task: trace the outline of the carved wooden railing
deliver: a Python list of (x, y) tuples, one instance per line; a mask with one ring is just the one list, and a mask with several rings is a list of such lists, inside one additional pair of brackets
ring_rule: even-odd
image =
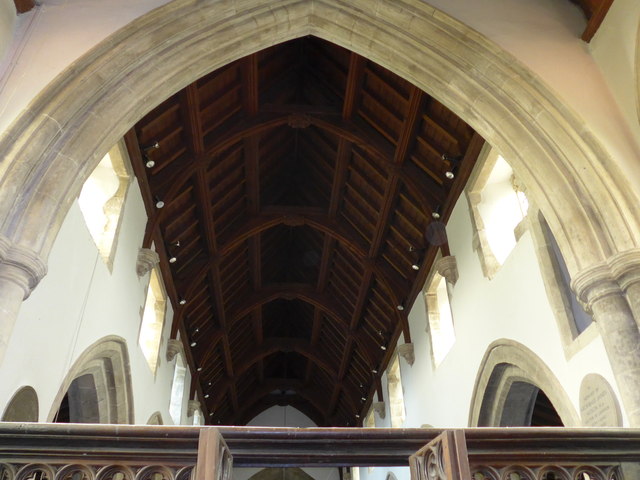
[(201, 428), (197, 427), (12, 424), (0, 424), (0, 480), (229, 480), (232, 464), (243, 467), (276, 467), (407, 466), (410, 462), (413, 480), (621, 480), (624, 472), (627, 480), (640, 479), (639, 472), (627, 474), (640, 460), (640, 429), (470, 429), (445, 431), (438, 429), (309, 429), (242, 427)]
[[(483, 430), (450, 430), (442, 433), (410, 457), (411, 477), (415, 480), (623, 480), (623, 470), (631, 472), (631, 480), (638, 480), (640, 453), (637, 442), (638, 430), (618, 430), (598, 432), (594, 430), (548, 430), (544, 431), (517, 429), (503, 429), (500, 437), (495, 434), (496, 430), (488, 431), (490, 438), (483, 437)], [(624, 438), (628, 439), (629, 445), (623, 445)], [(502, 451), (496, 448), (502, 443)]]

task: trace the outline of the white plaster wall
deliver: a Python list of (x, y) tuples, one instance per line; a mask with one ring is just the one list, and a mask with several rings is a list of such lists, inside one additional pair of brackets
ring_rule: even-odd
[(640, 85), (636, 76), (636, 63), (638, 56), (640, 20), (640, 3), (636, 0), (616, 0), (612, 5), (602, 25), (590, 43), (590, 50), (612, 91), (627, 121), (635, 133), (636, 137), (640, 137), (640, 125), (639, 118), (640, 98), (638, 98)]
[[(116, 335), (126, 340), (130, 363), (135, 423), (145, 424), (154, 412), (159, 411), (165, 424), (172, 424), (168, 409), (175, 360), (169, 364), (164, 357), (173, 313), (169, 302), (160, 351), (159, 367), (154, 378), (137, 342), (141, 320), (141, 310), (144, 305), (149, 275), (139, 279), (136, 272), (137, 253), (142, 241), (147, 220), (137, 182), (132, 182), (123, 212), (120, 234), (111, 274), (101, 258), (85, 224), (76, 201), (70, 209), (54, 245), (48, 263), (49, 272), (22, 307), (3, 363), (0, 367), (0, 405), (5, 405), (17, 389), (24, 385), (31, 385), (37, 392), (40, 406), (39, 419), (43, 421), (52, 420), (54, 399), (73, 364), (88, 347), (105, 336)], [(184, 383), (188, 392), (190, 380), (188, 375)], [(183, 418), (186, 418), (186, 400), (183, 405)]]
[[(44, 0), (39, 6), (20, 16), (20, 23), (14, 35), (8, 56), (0, 65), (0, 131), (4, 130), (21, 111), (26, 108), (32, 98), (76, 59), (110, 35), (136, 18), (171, 0)], [(13, 4), (13, 0), (0, 0), (0, 2)], [(1, 46), (3, 35), (0, 39)]]
[[(607, 39), (598, 50), (597, 61), (609, 56), (608, 61), (596, 63), (590, 54), (587, 44), (580, 39), (586, 24), (585, 16), (578, 7), (567, 0), (486, 0), (480, 1), (458, 0), (429, 0), (428, 3), (438, 8), (487, 36), (529, 68), (546, 83), (570, 109), (574, 110), (608, 150), (612, 158), (618, 162), (636, 191), (640, 191), (640, 134), (635, 126), (636, 120), (631, 125), (612, 94), (621, 82), (627, 83), (631, 78), (617, 66), (619, 61), (627, 61), (616, 52), (629, 37), (625, 31), (617, 32), (620, 24), (635, 23), (637, 29), (639, 15), (638, 0), (623, 0), (614, 2), (615, 13), (610, 19), (607, 15)], [(613, 76), (617, 78), (616, 82), (605, 80), (612, 63), (616, 65)], [(621, 17), (626, 17), (624, 22), (620, 22)], [(625, 49), (630, 47), (626, 42)]]
[[(549, 85), (570, 108), (576, 111), (609, 151), (612, 157), (620, 164), (636, 191), (640, 192), (640, 138), (637, 131), (632, 129), (616, 102), (598, 66), (589, 53), (587, 46), (579, 37), (585, 25), (583, 14), (567, 0), (428, 0), (430, 4), (463, 22), (485, 35), (526, 65)], [(12, 60), (0, 66), (0, 131), (4, 130), (38, 92), (68, 65), (110, 34), (137, 17), (170, 0), (140, 0), (133, 2), (126, 0), (46, 0), (43, 5), (22, 16), (24, 24), (14, 36)], [(615, 31), (615, 18), (627, 15), (624, 7), (615, 7), (618, 12), (609, 23), (608, 30)], [(636, 0), (621, 0), (632, 8), (630, 17), (638, 18)], [(603, 41), (602, 53), (598, 58), (608, 55), (608, 46), (620, 41)], [(611, 58), (607, 64), (601, 63), (602, 70), (610, 71), (608, 63), (617, 63), (619, 59)], [(623, 42), (627, 33), (618, 34), (610, 35)]]
[(2, 62), (8, 50), (11, 43), (17, 19), (15, 5), (13, 0), (0, 0), (0, 62)]
[[(620, 399), (616, 384), (599, 334), (592, 332), (583, 333), (587, 338), (592, 337), (574, 356), (566, 360), (558, 327), (547, 299), (531, 235), (526, 231), (494, 278), (490, 280), (484, 278), (477, 253), (471, 248), (472, 230), (467, 200), (463, 196), (456, 205), (447, 228), (451, 252), (457, 259), (459, 278), (454, 288), (451, 303), (457, 340), (449, 353), (438, 367), (434, 368), (431, 360), (430, 341), (425, 330), (427, 323), (425, 306), (422, 295), (418, 297), (409, 315), (411, 335), (414, 346), (415, 362), (411, 367), (401, 358), (400, 364), (406, 414), (405, 427), (419, 427), (426, 425), (437, 427), (467, 427), (474, 385), (485, 353), (490, 344), (500, 338), (515, 340), (529, 348), (549, 367), (561, 384), (579, 416), (579, 390), (582, 379), (589, 373), (597, 373), (606, 378)], [(409, 478), (409, 469), (376, 467), (371, 474), (366, 467), (360, 469), (361, 480), (384, 480), (388, 472), (393, 472), (400, 480)], [(376, 428), (391, 427), (386, 373), (382, 379), (386, 411), (385, 420), (375, 414)], [(589, 329), (598, 328), (594, 323)]]
[(273, 406), (259, 414), (246, 424), (249, 426), (285, 427), (309, 428), (318, 426), (310, 418), (295, 408), (290, 406)]
[[(312, 428), (318, 426), (310, 418), (295, 408), (290, 406), (273, 406), (259, 414), (247, 424), (247, 426), (278, 427)], [(302, 470), (312, 477), (317, 480), (339, 480), (339, 473), (337, 468), (303, 468)], [(247, 480), (252, 476), (262, 470), (258, 468), (233, 468), (233, 480)]]

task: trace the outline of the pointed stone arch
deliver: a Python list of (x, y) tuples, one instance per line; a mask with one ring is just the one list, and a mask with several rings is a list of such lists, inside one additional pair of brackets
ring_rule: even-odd
[(0, 345), (6, 342), (21, 301), (46, 273), (46, 259), (64, 217), (88, 175), (111, 146), (145, 113), (175, 92), (206, 73), (269, 45), (312, 34), (357, 52), (409, 80), (450, 108), (504, 154), (541, 208), (552, 229), (572, 274), (604, 264), (613, 254), (636, 250), (640, 242), (640, 222), (636, 213), (637, 198), (616, 164), (578, 117), (558, 99), (546, 85), (510, 55), (477, 32), (419, 0), (377, 0), (373, 9), (370, 0), (318, 0), (311, 2), (292, 0), (234, 2), (230, 0), (209, 1), (175, 0), (135, 20), (99, 44), (51, 83), (0, 139), (0, 158), (4, 159), (0, 172), (0, 276), (7, 313), (1, 327)]
[(155, 411), (149, 418), (147, 422), (147, 425), (164, 425), (164, 424), (161, 413), (159, 411)]
[(125, 339), (115, 336), (108, 336), (99, 340), (86, 349), (79, 357), (66, 375), (54, 400), (46, 421), (52, 422), (56, 420), (56, 416), (65, 397), (70, 388), (77, 379), (89, 379), (92, 385), (91, 394), (95, 396), (96, 405), (89, 406), (98, 423), (127, 424), (134, 423), (133, 402), (129, 358)]
[(37, 422), (39, 418), (39, 406), (37, 392), (30, 386), (25, 386), (16, 391), (16, 392), (8, 403), (1, 418), (1, 421), (6, 422)]
[(635, 63), (636, 90), (636, 104), (639, 124), (640, 122), (640, 20), (638, 26), (637, 37), (635, 49), (636, 56)]
[(469, 426), (499, 426), (505, 414), (505, 405), (514, 392), (523, 397), (537, 392), (538, 388), (545, 393), (565, 426), (581, 426), (580, 419), (566, 392), (549, 367), (532, 351), (520, 343), (506, 339), (501, 339), (490, 345), (482, 361), (477, 375), (470, 407)]

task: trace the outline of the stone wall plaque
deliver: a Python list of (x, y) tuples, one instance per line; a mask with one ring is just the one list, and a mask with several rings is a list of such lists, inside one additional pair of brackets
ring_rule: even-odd
[(622, 426), (622, 422), (620, 408), (616, 396), (607, 380), (599, 374), (587, 374), (583, 380), (580, 389), (580, 408), (582, 423), (583, 426), (603, 427), (608, 426), (613, 427)]

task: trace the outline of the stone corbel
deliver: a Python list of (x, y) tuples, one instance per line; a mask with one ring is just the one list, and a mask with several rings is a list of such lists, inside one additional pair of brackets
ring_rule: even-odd
[(201, 408), (201, 403), (197, 400), (190, 400), (188, 401), (187, 410), (187, 415), (188, 417), (192, 417), (195, 413), (195, 412)]
[(136, 271), (139, 278), (143, 277), (145, 275), (151, 271), (159, 262), (159, 257), (157, 253), (153, 250), (146, 248), (140, 248), (138, 255), (136, 267)]
[(406, 343), (398, 346), (398, 353), (410, 366), (414, 364), (415, 359), (414, 352), (414, 347), (413, 343)]
[(447, 282), (451, 285), (455, 285), (459, 277), (458, 273), (457, 264), (455, 257), (450, 255), (441, 258), (435, 262), (435, 269), (441, 276), (445, 278)]
[(383, 420), (386, 416), (385, 403), (384, 401), (380, 401), (378, 402), (374, 402), (372, 406), (375, 413)]
[(166, 357), (167, 361), (169, 362), (173, 361), (177, 354), (183, 354), (183, 346), (181, 341), (177, 339), (170, 339), (167, 344)]

